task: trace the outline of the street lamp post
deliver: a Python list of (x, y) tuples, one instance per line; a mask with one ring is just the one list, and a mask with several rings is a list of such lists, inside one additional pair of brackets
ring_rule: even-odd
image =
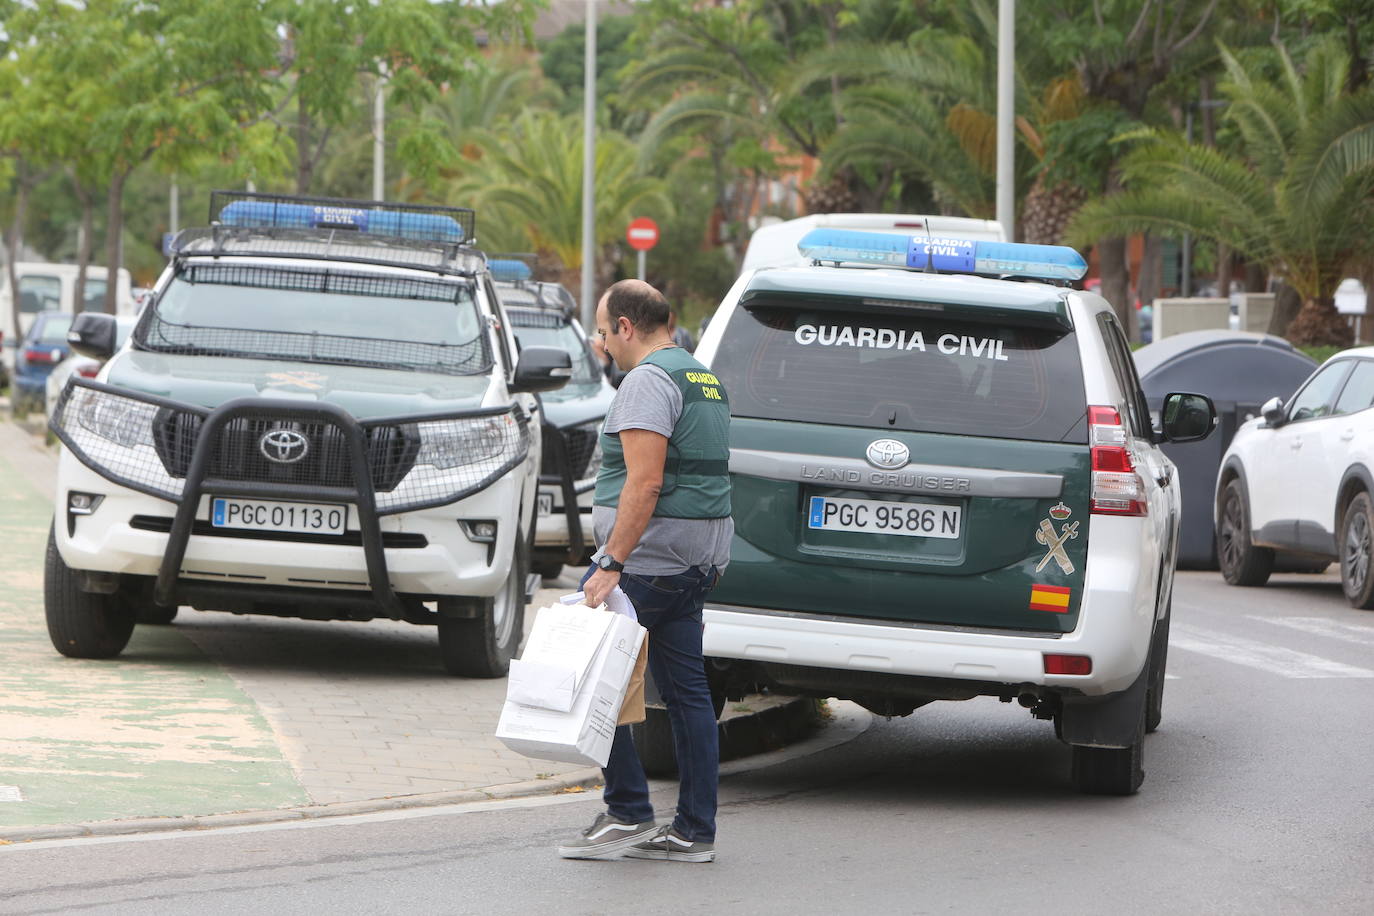
[(1015, 0), (999, 0), (998, 13), (996, 148), (996, 217), (1009, 241), (1015, 239), (1014, 129), (1015, 85), (1015, 39), (1014, 34)]
[(581, 298), (584, 327), (595, 330), (594, 274), (595, 258), (595, 184), (596, 44), (597, 30), (595, 0), (586, 0), (584, 75), (584, 141), (582, 207), (582, 243)]
[(373, 167), (372, 199), (377, 201), (384, 200), (385, 164), (385, 87), (387, 80), (385, 64), (379, 64), (379, 71), (375, 91), (373, 119), (374, 150)]

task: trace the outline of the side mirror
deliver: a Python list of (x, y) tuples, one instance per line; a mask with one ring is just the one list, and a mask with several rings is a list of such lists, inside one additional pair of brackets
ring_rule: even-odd
[(556, 347), (542, 347), (534, 346), (523, 349), (518, 359), (510, 389), (511, 393), (532, 393), (554, 390), (566, 384), (573, 374), (571, 358), (567, 351)]
[(1169, 393), (1164, 400), (1162, 410), (1162, 433), (1165, 440), (1177, 443), (1201, 440), (1210, 434), (1216, 423), (1216, 412), (1213, 402), (1206, 395), (1187, 393)]
[(80, 355), (103, 362), (115, 353), (117, 337), (117, 324), (114, 316), (104, 313), (84, 312), (75, 316), (67, 334), (67, 341), (73, 350)]
[(1261, 406), (1260, 411), (1265, 422), (1272, 428), (1276, 428), (1286, 423), (1285, 406), (1281, 398), (1272, 397)]

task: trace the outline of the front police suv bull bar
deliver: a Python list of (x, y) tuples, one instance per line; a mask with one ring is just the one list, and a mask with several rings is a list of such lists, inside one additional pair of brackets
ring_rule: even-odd
[[(213, 500), (241, 498), (319, 501), (338, 509), (353, 505), (372, 598), (397, 619), (406, 616), (388, 575), (380, 516), (457, 502), (489, 486), (524, 460), (529, 448), (528, 417), (516, 406), (361, 420), (334, 404), (253, 397), (233, 399), (212, 410), (75, 377), (60, 398), (49, 425), (79, 462), (119, 485), (178, 504), (153, 594), (157, 605), (175, 607), (181, 566), (191, 534), (233, 535), (227, 518), (197, 520), (203, 495)], [(338, 538), (328, 543), (350, 544), (342, 529), (335, 534), (304, 535), (299, 538)], [(68, 533), (72, 533), (78, 513), (68, 510)]]

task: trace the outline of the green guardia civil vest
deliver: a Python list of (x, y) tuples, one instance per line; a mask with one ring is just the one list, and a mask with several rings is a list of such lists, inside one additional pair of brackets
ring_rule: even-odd
[[(651, 353), (642, 361), (662, 368), (678, 386), (682, 394), (683, 410), (669, 439), (662, 488), (653, 514), (657, 517), (703, 519), (727, 517), (731, 514), (728, 441), (729, 409), (726, 392), (716, 377), (682, 348), (670, 348)], [(608, 435), (603, 432), (600, 438), (602, 458), (594, 495), (594, 505), (616, 507), (627, 476), (622, 446), (618, 435)]]

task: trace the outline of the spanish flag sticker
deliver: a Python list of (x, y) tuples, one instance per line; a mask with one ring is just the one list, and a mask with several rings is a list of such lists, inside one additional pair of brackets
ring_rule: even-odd
[(1029, 608), (1033, 610), (1046, 611), (1060, 613), (1067, 613), (1071, 591), (1069, 587), (1035, 584), (1031, 588)]

